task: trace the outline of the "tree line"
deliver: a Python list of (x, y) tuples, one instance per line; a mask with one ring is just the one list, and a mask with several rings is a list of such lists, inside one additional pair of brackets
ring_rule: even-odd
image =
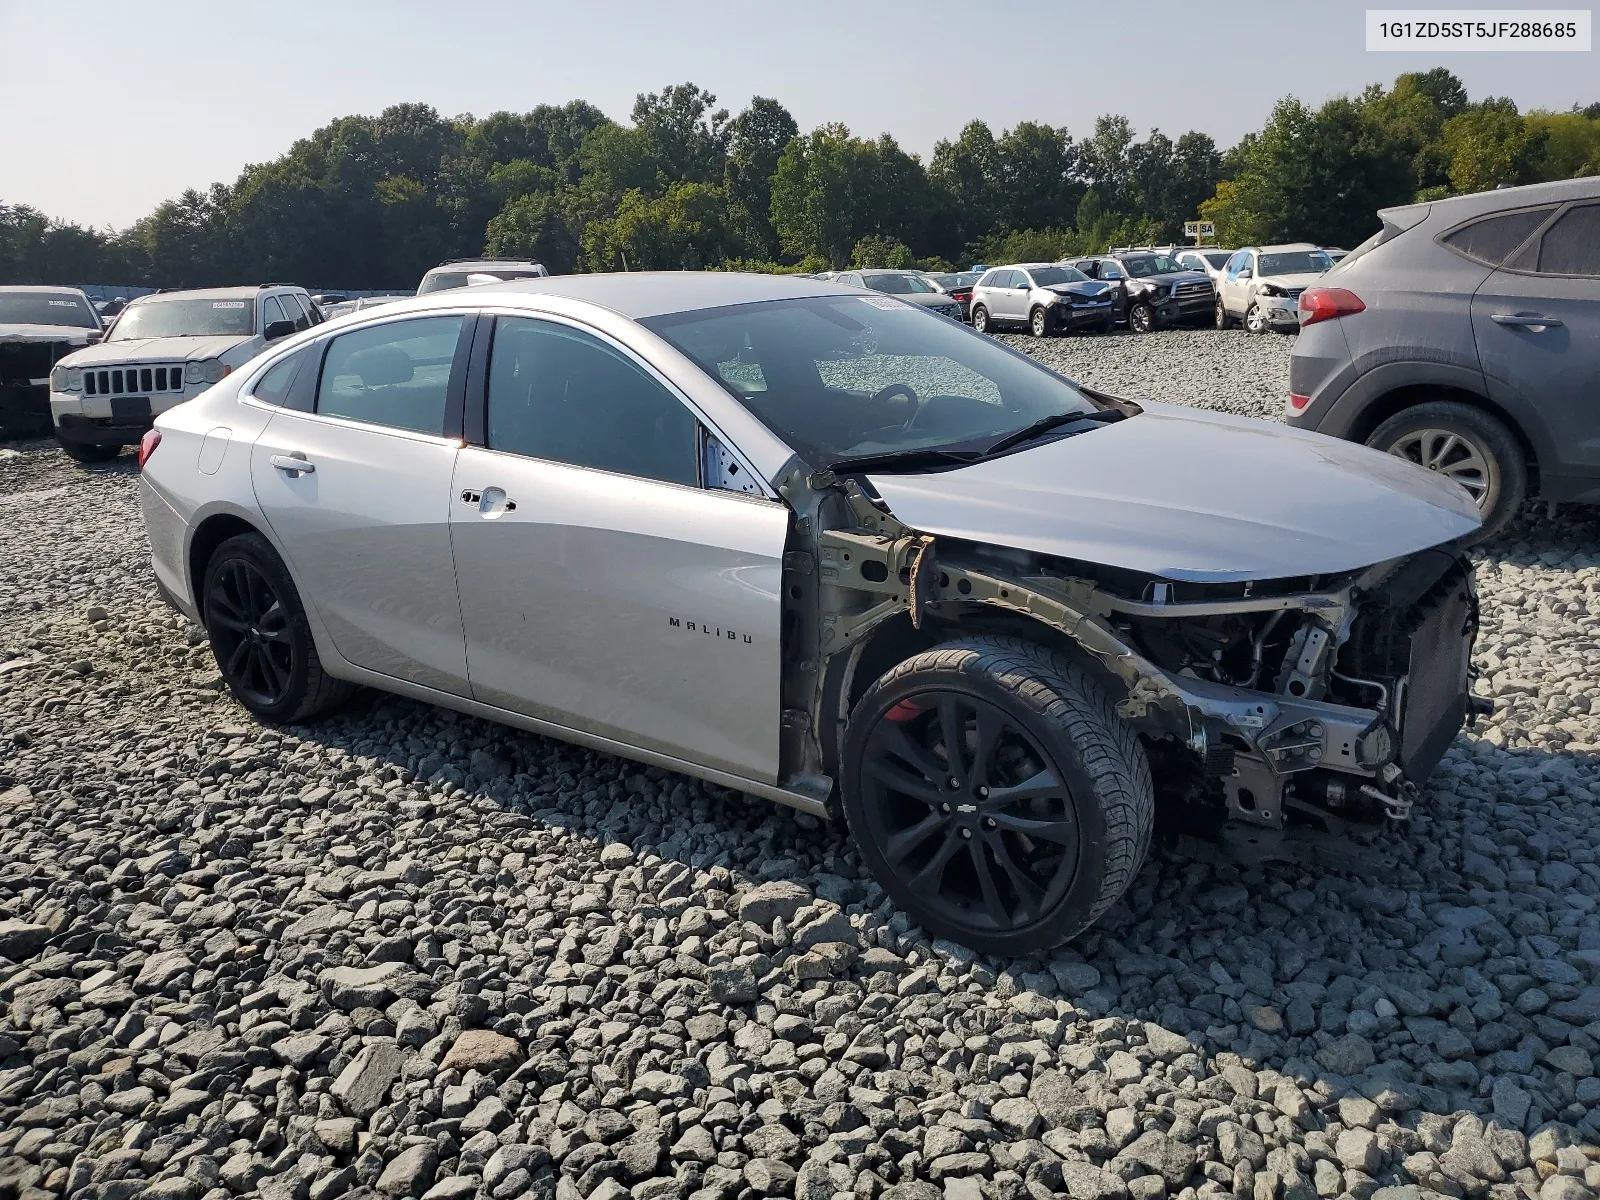
[(922, 161), (886, 133), (866, 139), (835, 123), (804, 133), (778, 100), (758, 97), (735, 116), (692, 82), (639, 95), (625, 126), (584, 101), (447, 120), (426, 104), (396, 104), (376, 117), (344, 117), (296, 142), (276, 161), (246, 167), (235, 182), (185, 192), (120, 232), (55, 221), (25, 204), (0, 204), (0, 283), (110, 282), (178, 287), (270, 280), (410, 291), (425, 270), (446, 258), (485, 255), (539, 259), (554, 272), (653, 269), (799, 270), (1053, 259), (1122, 243), (1181, 241), (1184, 220), (1212, 218), (1222, 244), (1300, 240), (1351, 247), (1375, 230), (1377, 208), (1509, 184), (1600, 173), (1600, 103), (1565, 113), (1522, 112), (1506, 97), (1471, 101), (1456, 76), (1439, 67), (1311, 107), (1292, 97), (1277, 102), (1264, 126), (1224, 152), (1203, 132), (1137, 134), (1125, 116), (1101, 116), (1088, 136), (1033, 121), (999, 132), (975, 120)]

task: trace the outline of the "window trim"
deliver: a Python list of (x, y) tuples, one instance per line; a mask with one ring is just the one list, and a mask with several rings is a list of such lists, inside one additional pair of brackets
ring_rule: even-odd
[[(754, 468), (746, 454), (680, 387), (634, 349), (611, 334), (581, 320), (558, 313), (496, 306), (480, 310), (480, 331), (473, 348), (472, 361), (464, 386), (464, 398), (468, 400), (463, 428), (463, 443), (482, 451), (509, 456), (522, 461), (546, 463), (627, 479), (683, 488), (692, 486), (678, 483), (489, 447), (486, 440), (489, 372), (499, 322), (504, 319), (525, 319), (561, 325), (593, 338), (625, 357), (683, 405), (698, 427), (696, 437), (696, 474), (699, 481), (692, 490), (767, 502), (782, 502), (773, 492), (770, 482)], [(701, 441), (702, 431), (715, 437), (762, 488), (760, 495), (738, 493), (706, 486)], [(464, 436), (469, 429), (476, 438)], [(477, 351), (480, 344), (483, 348), (481, 358)]]
[[(1436, 234), (1433, 240), (1441, 248), (1461, 259), (1494, 270), (1514, 270), (1522, 274), (1539, 275), (1539, 272), (1507, 267), (1503, 265), (1509, 263), (1526, 249), (1531, 241), (1540, 237), (1543, 233), (1573, 202), (1555, 203), (1553, 208), (1549, 200), (1543, 202), (1500, 209), (1472, 217)], [(1513, 247), (1500, 262), (1493, 262), (1473, 255), (1448, 243), (1447, 239), (1470, 227), (1517, 213), (1534, 212), (1548, 207), (1550, 211), (1545, 221), (1534, 227), (1522, 242)]]
[(1528, 239), (1509, 254), (1502, 265), (1494, 269), (1541, 279), (1562, 280), (1585, 280), (1600, 279), (1600, 272), (1588, 273), (1570, 273), (1539, 270), (1536, 259), (1534, 267), (1512, 266), (1512, 261), (1536, 246), (1542, 254), (1542, 242), (1545, 235), (1573, 209), (1595, 207), (1600, 208), (1600, 196), (1564, 202), (1545, 224), (1539, 227)]

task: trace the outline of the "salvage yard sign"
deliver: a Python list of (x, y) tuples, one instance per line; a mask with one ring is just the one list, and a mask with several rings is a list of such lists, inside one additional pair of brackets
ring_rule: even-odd
[(1186, 221), (1184, 228), (1185, 236), (1199, 240), (1211, 239), (1215, 237), (1215, 226), (1213, 221)]

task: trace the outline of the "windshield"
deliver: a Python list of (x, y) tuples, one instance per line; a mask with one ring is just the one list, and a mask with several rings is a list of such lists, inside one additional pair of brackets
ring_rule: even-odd
[(980, 448), (1049, 416), (1099, 411), (1093, 403), (1064, 379), (986, 336), (887, 297), (835, 296), (747, 304), (647, 318), (641, 322), (693, 359), (816, 469), (845, 458), (918, 450)]
[(98, 329), (101, 325), (85, 300), (69, 295), (45, 292), (0, 292), (0, 324), (67, 326), (79, 328)]
[(425, 277), (417, 293), (419, 295), (441, 290), (448, 290), (467, 286), (469, 275), (489, 275), (501, 281), (544, 277), (538, 269), (479, 268), (471, 271), (430, 273)]
[(1062, 266), (1058, 267), (1031, 268), (1029, 272), (1036, 286), (1047, 287), (1070, 283), (1087, 282), (1089, 277), (1075, 268)]
[(1177, 263), (1166, 255), (1134, 255), (1121, 258), (1120, 261), (1129, 274), (1136, 277), (1141, 277), (1185, 271), (1187, 268)]
[(1320, 250), (1260, 254), (1260, 276), (1268, 276), (1307, 273), (1319, 273), (1327, 270), (1332, 264), (1327, 255)]
[(185, 337), (250, 337), (256, 332), (256, 306), (254, 300), (142, 300), (125, 308), (111, 329), (110, 342), (130, 342), (137, 338)]
[(865, 285), (872, 290), (884, 293), (897, 295), (910, 294), (929, 294), (937, 291), (927, 281), (918, 276), (907, 274), (887, 274), (885, 275), (867, 275), (863, 277)]

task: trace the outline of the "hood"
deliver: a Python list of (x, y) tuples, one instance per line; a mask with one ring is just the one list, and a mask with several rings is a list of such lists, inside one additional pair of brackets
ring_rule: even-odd
[(1479, 527), (1477, 508), (1463, 488), (1412, 464), (1357, 444), (1272, 423), (1144, 401), (1145, 412), (1115, 424), (954, 470), (923, 474), (871, 474), (870, 481), (899, 520), (926, 533), (1082, 560), (1181, 581), (1229, 582), (1345, 572), (1451, 541)]
[(81, 367), (140, 362), (197, 361), (222, 357), (231, 351), (255, 342), (254, 337), (224, 336), (174, 337), (124, 340), (104, 343), (76, 352), (63, 361), (72, 367)]
[(1301, 288), (1313, 286), (1326, 272), (1304, 272), (1283, 275), (1263, 276), (1258, 279), (1257, 283), (1269, 283), (1286, 288)]
[(1079, 282), (1072, 282), (1049, 286), (1045, 290), (1064, 295), (1083, 296), (1095, 296), (1112, 291), (1111, 284), (1102, 281), (1091, 280)]
[(81, 345), (87, 344), (88, 336), (95, 331), (79, 326), (67, 326), (32, 324), (0, 324), (0, 343), (65, 342)]
[(1182, 270), (1184, 271), (1162, 273), (1153, 275), (1132, 277), (1129, 282), (1137, 283), (1141, 282), (1168, 285), (1175, 283), (1210, 281), (1211, 276), (1205, 272), (1197, 270)]

